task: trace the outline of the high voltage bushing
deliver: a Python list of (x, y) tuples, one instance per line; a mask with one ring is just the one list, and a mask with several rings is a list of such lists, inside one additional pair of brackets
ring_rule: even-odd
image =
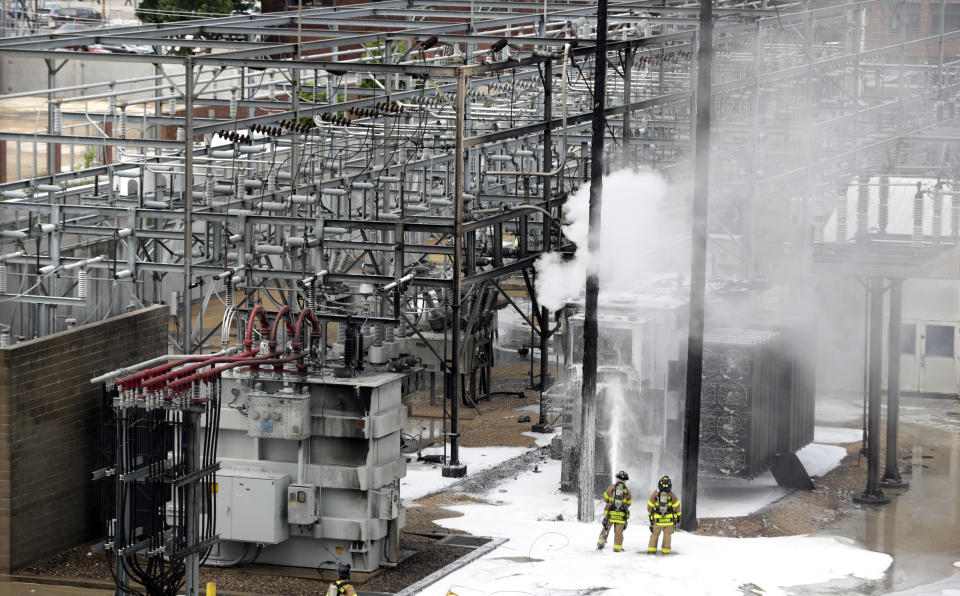
[(77, 297), (83, 299), (87, 298), (88, 292), (88, 272), (84, 269), (79, 269), (77, 276)]

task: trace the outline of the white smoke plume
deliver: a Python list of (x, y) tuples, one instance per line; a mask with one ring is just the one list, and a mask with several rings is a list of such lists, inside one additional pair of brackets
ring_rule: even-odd
[(537, 262), (536, 292), (540, 304), (551, 310), (557, 310), (584, 290), (588, 267), (598, 267), (601, 293), (622, 293), (636, 289), (640, 280), (653, 274), (689, 271), (689, 248), (690, 228), (686, 193), (672, 187), (655, 171), (621, 170), (604, 177), (603, 188), (599, 252), (591, 255), (587, 249), (590, 184), (585, 184), (569, 197), (564, 207), (564, 235), (578, 246), (573, 260), (564, 261), (558, 253), (545, 253)]

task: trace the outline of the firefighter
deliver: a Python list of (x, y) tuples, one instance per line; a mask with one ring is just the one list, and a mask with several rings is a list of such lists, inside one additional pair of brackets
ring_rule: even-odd
[(655, 554), (657, 550), (658, 540), (662, 532), (663, 538), (661, 552), (668, 555), (671, 551), (671, 536), (679, 522), (681, 514), (679, 500), (672, 491), (672, 482), (668, 476), (663, 476), (658, 482), (658, 490), (652, 494), (647, 504), (647, 511), (649, 516), (651, 536), (648, 545), (648, 553)]
[(338, 579), (329, 585), (327, 592), (327, 596), (357, 596), (355, 589), (350, 585), (351, 565), (347, 564), (338, 566)]
[(631, 497), (630, 492), (625, 483), (629, 478), (625, 471), (621, 471), (616, 474), (616, 482), (605, 490), (603, 494), (605, 505), (603, 519), (603, 527), (598, 540), (598, 549), (602, 549), (605, 544), (611, 525), (614, 529), (614, 552), (622, 552), (623, 533), (626, 528), (630, 515), (629, 508), (631, 504)]

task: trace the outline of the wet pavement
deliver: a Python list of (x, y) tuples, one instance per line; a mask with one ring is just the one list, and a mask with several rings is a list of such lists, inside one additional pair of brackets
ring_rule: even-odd
[[(927, 595), (960, 596), (960, 415), (960, 401), (926, 398), (902, 398), (900, 432), (912, 436), (913, 448), (909, 458), (901, 462), (904, 480), (910, 483), (909, 489), (884, 491), (892, 500), (884, 506), (862, 506), (851, 503), (846, 518), (820, 533), (853, 539), (869, 549), (890, 554), (894, 561), (882, 579), (874, 582), (862, 582), (855, 579), (790, 589), (791, 594), (848, 594), (916, 596)], [(822, 405), (818, 399), (817, 423), (859, 427), (862, 414), (861, 400), (854, 398), (837, 398)]]

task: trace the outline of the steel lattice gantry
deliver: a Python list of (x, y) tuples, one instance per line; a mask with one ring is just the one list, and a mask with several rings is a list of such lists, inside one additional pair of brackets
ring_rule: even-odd
[[(447, 380), (451, 476), (464, 473), (458, 458), (460, 375), (478, 366), (470, 351), (507, 276), (521, 275), (532, 290), (535, 261), (544, 250), (574, 250), (559, 232), (563, 203), (590, 172), (589, 132), (592, 122), (596, 9), (593, 3), (389, 0), (382, 2), (0, 40), (3, 59), (47, 70), (47, 87), (0, 97), (0, 103), (32, 96), (48, 117), (43, 130), (0, 133), (0, 142), (19, 156), (47, 154), (23, 180), (0, 182), (0, 319), (13, 336), (34, 337), (60, 330), (70, 317), (84, 322), (133, 306), (168, 301), (179, 323), (172, 344), (185, 354), (229, 343), (235, 313), (253, 312), (256, 305), (316, 313), (323, 327), (322, 355), (344, 359), (347, 329), (356, 323), (378, 348), (382, 333), (418, 336)], [(955, 30), (907, 27), (904, 0), (869, 0), (861, 2), (762, 2), (762, 8), (719, 1), (714, 13), (712, 166), (709, 228), (713, 237), (735, 246), (734, 269), (746, 278), (777, 267), (766, 254), (770, 223), (787, 223), (795, 253), (806, 256), (814, 241), (817, 199), (843, 183), (887, 165), (919, 163), (918, 147), (944, 149), (951, 139), (937, 132), (955, 120), (958, 79)], [(609, 7), (606, 83), (606, 169), (651, 167), (678, 183), (690, 173), (698, 7), (687, 2), (610, 2)], [(115, 64), (115, 80), (57, 87), (57, 74), (65, 63), (75, 60)], [(535, 388), (546, 389), (550, 313), (534, 301), (529, 320), (538, 333), (540, 369)], [(152, 53), (92, 53), (78, 50), (128, 44), (151, 47)], [(64, 149), (88, 150), (92, 163), (62, 165)], [(932, 169), (951, 165), (949, 151), (926, 150)], [(338, 323), (334, 341), (327, 340), (329, 322)]]

